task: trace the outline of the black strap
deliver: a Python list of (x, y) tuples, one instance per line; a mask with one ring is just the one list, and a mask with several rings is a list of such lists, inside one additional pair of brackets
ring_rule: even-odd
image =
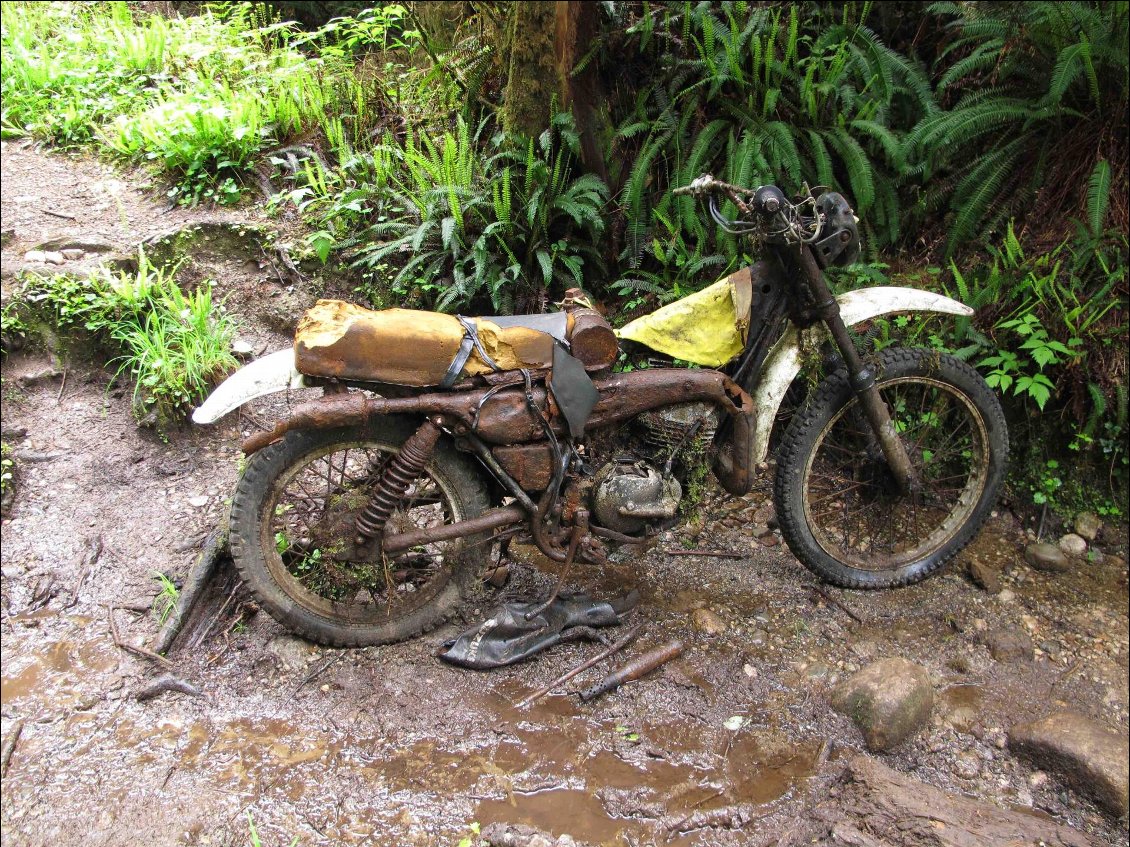
[(483, 361), (496, 372), (502, 370), (486, 352), (479, 337), (477, 327), (471, 320), (460, 315), (455, 315), (465, 331), (459, 348), (453, 360), (441, 382), (439, 387), (446, 389), (451, 387), (458, 379), (471, 355), (472, 351), (476, 350)]

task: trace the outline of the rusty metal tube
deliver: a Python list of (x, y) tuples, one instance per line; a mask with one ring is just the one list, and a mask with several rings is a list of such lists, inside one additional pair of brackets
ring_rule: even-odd
[(581, 699), (586, 702), (615, 689), (627, 682), (637, 680), (661, 665), (680, 655), (685, 650), (682, 641), (674, 641), (648, 652), (609, 674), (600, 682), (582, 691), (580, 695)]
[(330, 395), (296, 406), (289, 416), (278, 421), (273, 429), (250, 436), (242, 444), (243, 453), (249, 455), (280, 439), (290, 430), (324, 429), (365, 424), (374, 416), (406, 414), (427, 415), (450, 415), (468, 423), (479, 399), (486, 391), (448, 393), (430, 392), (416, 396), (399, 398), (367, 397), (360, 392)]
[[(545, 436), (540, 423), (529, 413), (523, 392), (516, 387), (488, 396), (488, 389), (454, 392), (429, 391), (415, 396), (398, 398), (368, 397), (359, 392), (327, 396), (296, 407), (290, 416), (279, 421), (273, 430), (252, 435), (241, 445), (248, 455), (282, 438), (291, 429), (321, 429), (364, 424), (374, 416), (403, 414), (447, 416), (469, 429), (478, 411), (477, 435), (488, 443), (506, 445), (539, 440)], [(586, 427), (592, 430), (619, 424), (647, 411), (672, 404), (696, 401), (710, 402), (733, 419), (731, 442), (720, 450), (713, 470), (724, 488), (737, 497), (750, 491), (754, 480), (754, 442), (755, 412), (751, 396), (722, 373), (712, 370), (651, 369), (593, 380), (600, 396)], [(538, 406), (546, 401), (543, 387), (534, 391)], [(561, 422), (554, 420), (555, 431)]]
[(386, 553), (399, 553), (419, 545), (455, 539), (517, 524), (527, 519), (528, 515), (521, 507), (509, 506), (489, 510), (478, 517), (439, 526), (420, 529), (388, 535), (383, 538), (383, 548)]

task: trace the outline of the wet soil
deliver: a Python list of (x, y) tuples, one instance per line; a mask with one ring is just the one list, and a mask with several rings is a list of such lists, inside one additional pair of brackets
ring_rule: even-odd
[[(762, 845), (807, 842), (824, 831), (810, 813), (831, 803), (849, 760), (865, 748), (856, 728), (827, 704), (835, 682), (875, 659), (901, 655), (927, 668), (939, 697), (931, 725), (881, 762), (943, 790), (1052, 818), (1102, 844), (1127, 844), (1126, 828), (1064, 785), (1008, 754), (1007, 727), (1067, 707), (1126, 731), (1129, 721), (1125, 533), (1104, 535), (1102, 563), (1076, 563), (1068, 574), (1037, 573), (1022, 562), (1027, 536), (1006, 513), (996, 517), (970, 553), (1002, 573), (1003, 593), (988, 595), (954, 569), (919, 586), (889, 592), (817, 592), (817, 583), (773, 536), (753, 536), (769, 518), (766, 489), (734, 502), (711, 491), (697, 535), (682, 529), (639, 557), (620, 551), (608, 565), (577, 572), (575, 586), (603, 596), (639, 589), (643, 601), (628, 620), (647, 622), (633, 655), (677, 637), (688, 645), (684, 655), (643, 680), (588, 704), (560, 691), (524, 711), (516, 702), (596, 651), (595, 645), (566, 644), (527, 664), (484, 674), (451, 667), (433, 658), (434, 647), (502, 601), (537, 596), (549, 587), (555, 570), (530, 548), (514, 547), (507, 586), (484, 591), (441, 630), (403, 644), (358, 650), (325, 650), (293, 638), (238, 591), (222, 596), (172, 653), (173, 672), (202, 690), (201, 698), (173, 692), (139, 703), (133, 694), (168, 669), (114, 645), (110, 617), (124, 642), (148, 644), (157, 630), (155, 572), (183, 578), (201, 541), (220, 519), (238, 472), (239, 441), (298, 397), (281, 398), (211, 428), (174, 430), (163, 438), (134, 426), (128, 394), (101, 369), (69, 361), (66, 376), (22, 386), (17, 377), (43, 369), (45, 354), (20, 352), (3, 363), (3, 427), (19, 458), (16, 499), (2, 527), (3, 738), (23, 726), (3, 780), (2, 844), (247, 844), (251, 818), (263, 844), (456, 844), (491, 822), (523, 823), (592, 844)], [(38, 204), (68, 213), (88, 208), (75, 190), (104, 168), (5, 144), (3, 154), (3, 224), (24, 247), (5, 242), (5, 270), (16, 267), (31, 240), (69, 232), (76, 222), (32, 216)], [(127, 185), (120, 203), (83, 215), (82, 229), (133, 240), (165, 227), (162, 207)], [(1028, 634), (1036, 648), (1029, 660), (997, 661), (985, 635), (1005, 625)], [(216, 281), (239, 290), (238, 309), (272, 280), (247, 268), (241, 278)], [(245, 333), (258, 346), (279, 349), (288, 339), (248, 316)], [(739, 559), (665, 555), (664, 549), (685, 545), (740, 553)], [(724, 627), (711, 636), (691, 624), (696, 610), (710, 610)], [(577, 678), (566, 690), (578, 691), (608, 671), (607, 662)], [(124, 215), (134, 222), (127, 233), (109, 230)]]

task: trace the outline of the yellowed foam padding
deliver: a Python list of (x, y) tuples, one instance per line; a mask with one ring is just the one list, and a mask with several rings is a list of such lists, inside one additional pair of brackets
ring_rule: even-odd
[(717, 367), (730, 361), (742, 351), (749, 323), (750, 297), (749, 269), (744, 269), (699, 291), (633, 321), (616, 331), (617, 337), (639, 343), (677, 359), (709, 367)]
[[(321, 299), (301, 318), (295, 337), (296, 362), (300, 373), (419, 386), (439, 384), (457, 354), (464, 335), (463, 327), (455, 316), (438, 313), (397, 308), (375, 311), (342, 301)], [(552, 337), (523, 327), (502, 327), (484, 318), (473, 318), (484, 351), (503, 370), (550, 367), (552, 360)], [(463, 369), (463, 375), (487, 374), (492, 370), (475, 349)]]

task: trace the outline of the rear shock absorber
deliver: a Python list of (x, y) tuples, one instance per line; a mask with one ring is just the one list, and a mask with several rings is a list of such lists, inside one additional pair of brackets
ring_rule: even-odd
[(360, 546), (381, 534), (389, 518), (399, 502), (413, 482), (424, 469), (430, 459), (442, 431), (439, 426), (427, 418), (403, 444), (397, 454), (386, 467), (366, 506), (356, 518), (355, 523), (358, 535), (354, 542)]

